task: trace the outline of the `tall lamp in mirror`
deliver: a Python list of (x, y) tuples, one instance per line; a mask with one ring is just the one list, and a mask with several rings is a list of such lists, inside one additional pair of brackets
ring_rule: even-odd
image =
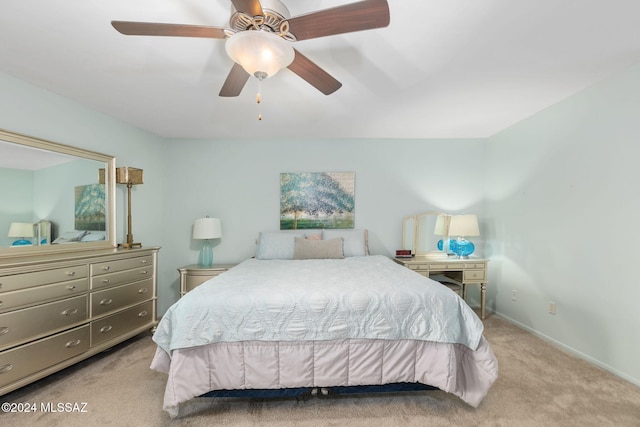
[(34, 224), (30, 223), (23, 223), (13, 222), (10, 226), (8, 237), (13, 238), (19, 238), (12, 243), (12, 246), (22, 246), (33, 245), (32, 240), (34, 236)]
[(452, 215), (448, 234), (451, 236), (457, 236), (457, 239), (453, 243), (452, 251), (460, 258), (467, 258), (475, 251), (475, 245), (466, 239), (465, 237), (480, 236), (478, 223), (476, 215), (472, 214), (466, 214), (462, 215)]
[(127, 188), (127, 230), (126, 243), (119, 244), (118, 247), (127, 249), (141, 247), (141, 243), (133, 243), (132, 225), (131, 202), (131, 190), (133, 185), (138, 185), (143, 184), (143, 171), (144, 170), (130, 167), (121, 167), (116, 169), (116, 184), (125, 184)]
[(210, 267), (213, 263), (213, 254), (212, 239), (218, 238), (222, 238), (221, 227), (221, 221), (217, 218), (212, 218), (208, 217), (196, 219), (193, 226), (193, 239), (199, 240), (203, 240), (203, 242), (199, 258), (199, 265), (203, 267)]

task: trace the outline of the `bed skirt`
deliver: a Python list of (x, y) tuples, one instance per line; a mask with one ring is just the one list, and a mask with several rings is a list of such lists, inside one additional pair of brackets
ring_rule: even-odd
[(205, 346), (173, 350), (171, 357), (158, 346), (151, 365), (151, 369), (168, 374), (163, 407), (172, 418), (178, 415), (180, 403), (214, 390), (283, 389), (289, 388), (376, 385), (396, 383), (419, 383), (432, 386), (455, 395), (473, 407), (478, 406), (497, 377), (498, 371), (497, 361), (486, 340), (482, 337), (478, 348), (474, 351), (463, 345), (413, 340), (383, 340), (349, 339), (326, 341), (281, 341), (277, 342), (255, 341), (210, 344)]

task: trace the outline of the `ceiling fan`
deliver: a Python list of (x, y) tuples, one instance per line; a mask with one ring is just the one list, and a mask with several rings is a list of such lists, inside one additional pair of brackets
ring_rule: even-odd
[(232, 12), (229, 22), (231, 28), (221, 28), (209, 26), (121, 21), (111, 21), (112, 25), (116, 30), (125, 35), (167, 36), (227, 39), (225, 47), (229, 56), (235, 61), (220, 91), (219, 96), (228, 97), (238, 96), (251, 74), (260, 80), (270, 77), (283, 68), (287, 68), (326, 95), (335, 92), (342, 84), (309, 59), (293, 48), (292, 42), (363, 30), (385, 27), (389, 24), (390, 18), (387, 0), (367, 0), (326, 9), (290, 18), (289, 10), (278, 0), (232, 0)]

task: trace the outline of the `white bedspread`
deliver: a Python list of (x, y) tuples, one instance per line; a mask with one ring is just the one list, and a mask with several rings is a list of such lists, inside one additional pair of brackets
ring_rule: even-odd
[(169, 309), (160, 322), (153, 339), (169, 356), (175, 350), (221, 342), (266, 341), (310, 341), (348, 339), (419, 340), (442, 343), (461, 344), (473, 350), (478, 347), (483, 331), (482, 322), (461, 298), (447, 288), (402, 266), (383, 256), (368, 256), (331, 260), (264, 260), (250, 259), (192, 290)]

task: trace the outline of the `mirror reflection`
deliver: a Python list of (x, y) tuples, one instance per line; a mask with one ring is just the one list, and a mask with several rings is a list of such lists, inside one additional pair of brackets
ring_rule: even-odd
[(49, 251), (70, 243), (97, 243), (113, 247), (112, 214), (115, 210), (109, 187), (114, 185), (107, 180), (106, 184), (99, 184), (99, 169), (111, 171), (116, 159), (112, 157), (3, 131), (0, 131), (0, 254), (4, 251), (29, 250), (38, 247), (46, 247)]
[(417, 256), (447, 256), (448, 249), (446, 246), (439, 250), (438, 243), (441, 239), (446, 244), (448, 240), (449, 215), (443, 212), (424, 212), (403, 219), (403, 249), (411, 249), (413, 254)]

